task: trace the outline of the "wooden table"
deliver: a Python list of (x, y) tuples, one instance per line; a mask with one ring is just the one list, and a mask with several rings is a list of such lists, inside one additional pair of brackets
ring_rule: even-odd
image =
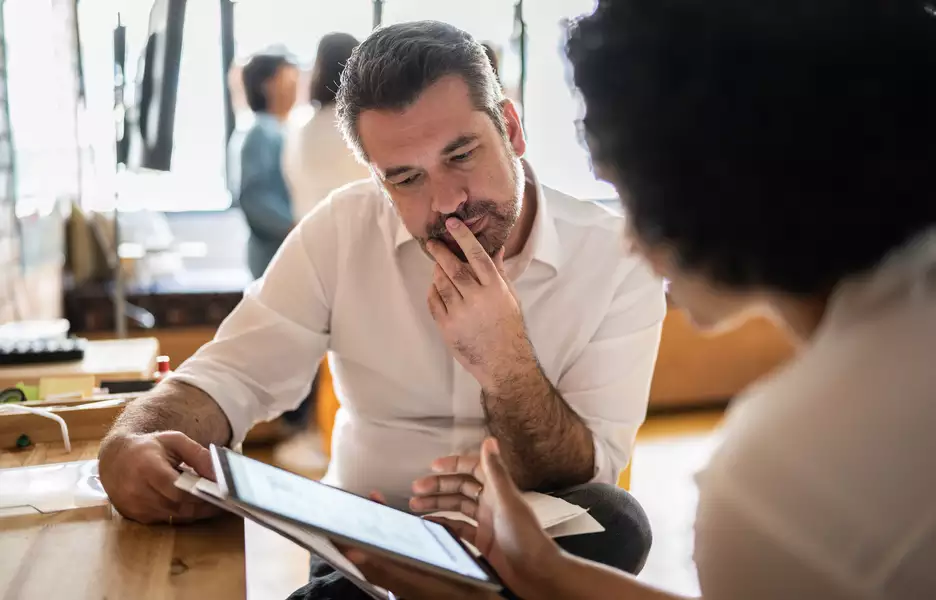
[[(235, 516), (187, 526), (144, 526), (122, 519), (109, 505), (48, 514), (0, 518), (0, 590), (3, 598), (22, 600), (64, 598), (79, 600), (124, 599), (143, 600), (196, 599), (241, 599), (246, 597), (246, 583), (243, 521)], [(88, 459), (96, 457), (98, 442), (81, 442), (67, 455), (59, 445), (39, 444), (26, 451), (0, 453), (0, 468)]]
[(159, 344), (157, 338), (140, 338), (136, 339), (88, 341), (83, 361), (16, 366), (0, 366), (0, 388), (11, 387), (22, 381), (28, 385), (36, 385), (42, 377), (66, 377), (86, 375), (93, 375), (97, 386), (104, 380), (124, 380), (151, 379), (156, 369), (156, 358), (159, 353)]

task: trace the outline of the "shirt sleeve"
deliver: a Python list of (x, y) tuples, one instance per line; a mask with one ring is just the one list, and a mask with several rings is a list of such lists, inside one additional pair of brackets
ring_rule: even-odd
[(246, 138), (241, 153), (241, 173), (239, 201), (250, 229), (266, 240), (283, 240), (294, 225), (290, 198), (285, 195), (286, 187), (276, 184), (275, 178), (280, 177), (282, 144), (254, 129)]
[(622, 269), (628, 269), (617, 288), (608, 311), (595, 334), (570, 369), (560, 378), (557, 388), (565, 401), (580, 415), (593, 433), (595, 452), (595, 470), (593, 482), (616, 484), (620, 472), (629, 462), (637, 431), (646, 418), (650, 386), (657, 355), (666, 307), (662, 281), (656, 277), (641, 263), (622, 261)]
[(330, 327), (330, 309), (337, 276), (338, 239), (331, 202), (324, 202), (289, 235), (264, 276), (248, 288), (243, 299), (222, 324), (215, 337), (177, 370), (172, 378), (202, 389), (217, 402), (227, 416), (233, 432), (232, 445), (240, 443), (253, 424), (274, 418), (283, 412), (297, 407), (308, 394), (319, 363), (328, 348)]

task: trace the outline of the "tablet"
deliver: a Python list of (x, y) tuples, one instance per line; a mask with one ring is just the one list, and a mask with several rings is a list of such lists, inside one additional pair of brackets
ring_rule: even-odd
[(371, 551), (455, 580), (496, 592), (502, 589), (495, 575), (475, 558), (463, 543), (443, 526), (403, 511), (398, 510), (243, 456), (228, 449), (211, 446), (219, 487), (231, 501), (307, 527), (339, 543)]

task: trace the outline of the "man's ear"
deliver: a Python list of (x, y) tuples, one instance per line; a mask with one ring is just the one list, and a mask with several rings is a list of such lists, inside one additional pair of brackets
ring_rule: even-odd
[(501, 108), (505, 123), (507, 138), (517, 157), (522, 157), (525, 153), (526, 147), (526, 143), (522, 125), (517, 109), (513, 102), (509, 99), (506, 99), (501, 102)]

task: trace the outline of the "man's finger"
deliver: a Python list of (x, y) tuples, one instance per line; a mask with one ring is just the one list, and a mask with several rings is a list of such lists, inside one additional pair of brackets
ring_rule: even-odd
[(455, 535), (460, 538), (474, 545), (477, 537), (477, 527), (467, 522), (463, 521), (439, 516), (427, 515), (423, 519), (437, 523), (445, 527)]
[(195, 497), (176, 487), (175, 484), (180, 475), (178, 471), (171, 467), (168, 463), (161, 462), (153, 468), (148, 468), (145, 474), (145, 476), (155, 491), (170, 500), (177, 503), (182, 503)]
[(485, 286), (494, 281), (497, 269), (487, 252), (467, 226), (457, 218), (449, 218), (446, 222), (447, 229), (463, 251), (480, 283)]
[(173, 524), (182, 524), (217, 515), (221, 512), (218, 508), (202, 500), (183, 492), (181, 498), (170, 497), (166, 489), (159, 489), (151, 481), (148, 485), (150, 501), (149, 499), (150, 512), (157, 516), (158, 520), (168, 522), (171, 515)]
[(462, 300), (462, 294), (440, 265), (436, 264), (433, 271), (433, 285), (448, 311), (456, 302)]
[(409, 505), (414, 512), (423, 513), (439, 511), (452, 511), (459, 512), (471, 518), (475, 518), (478, 507), (476, 500), (459, 494), (449, 495), (421, 496), (411, 498)]
[(477, 287), (480, 282), (470, 263), (467, 264), (458, 259), (445, 244), (435, 241), (431, 241), (427, 246), (430, 253), (449, 278), (458, 288), (462, 296), (470, 292), (471, 288)]
[(434, 320), (437, 320), (447, 314), (447, 308), (435, 285), (431, 285), (430, 288), (427, 301), (430, 313)]
[(377, 491), (372, 491), (368, 496), (369, 499), (377, 503), (386, 505), (387, 503), (385, 496), (381, 492)]
[(507, 281), (506, 268), (504, 264), (505, 248), (506, 247), (502, 246), (495, 254), (494, 259), (494, 264), (498, 272), (505, 281)]
[(209, 450), (182, 433), (175, 431), (156, 433), (156, 437), (166, 450), (167, 454), (175, 462), (174, 467), (183, 462), (193, 468), (199, 476), (215, 481), (214, 471)]
[(431, 468), (434, 473), (441, 474), (448, 474), (457, 473), (470, 475), (484, 485), (484, 474), (481, 468), (480, 457), (472, 455), (455, 455), (437, 459), (432, 463)]
[(480, 494), (482, 486), (473, 476), (464, 474), (448, 474), (446, 475), (437, 475), (421, 478), (413, 482), (412, 489), (413, 493), (419, 496), (446, 494), (460, 494), (470, 498), (477, 498)]

